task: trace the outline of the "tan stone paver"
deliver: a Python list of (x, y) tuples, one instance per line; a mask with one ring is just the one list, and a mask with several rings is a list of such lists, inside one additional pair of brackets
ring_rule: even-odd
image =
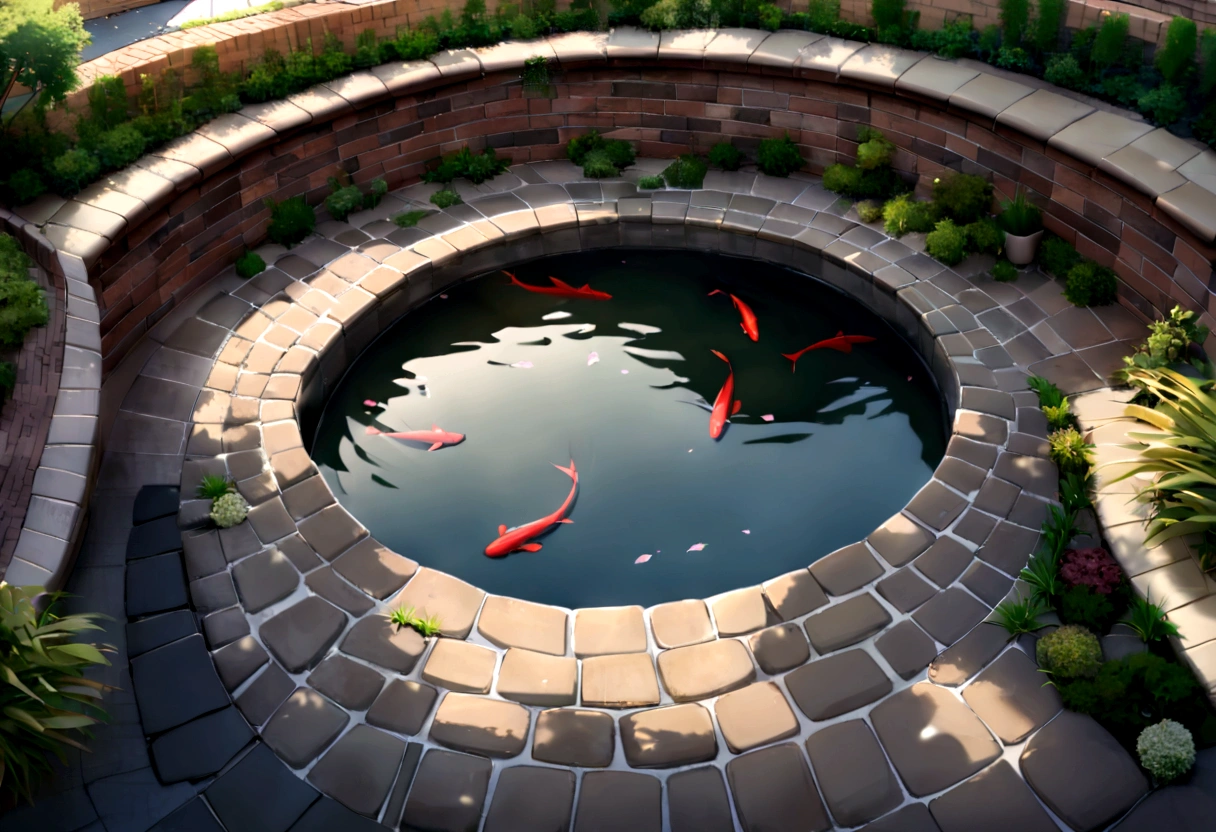
[(634, 653), (644, 651), (647, 647), (646, 631), (641, 607), (628, 607), (583, 609), (576, 611), (574, 627), (574, 654), (580, 658), (618, 653)]
[(755, 678), (755, 671), (747, 650), (740, 642), (733, 640), (721, 640), (665, 651), (658, 656), (658, 666), (664, 687), (676, 702), (694, 701), (721, 694), (748, 684)]
[(636, 712), (620, 719), (621, 740), (626, 759), (632, 767), (674, 767), (713, 759), (717, 751), (717, 743), (709, 711), (702, 705), (689, 703)]
[(577, 660), (572, 657), (560, 657), (511, 647), (505, 653), (498, 675), (496, 690), (501, 697), (530, 705), (551, 706), (574, 704), (577, 700), (578, 671)]
[(554, 607), (498, 596), (491, 596), (486, 599), (477, 622), (477, 631), (492, 643), (500, 647), (518, 647), (533, 651), (555, 655), (564, 655), (566, 651), (567, 613)]
[(461, 693), (449, 693), (443, 698), (435, 714), (429, 735), (432, 740), (448, 747), (492, 757), (513, 757), (524, 751), (530, 720), (528, 710), (519, 705)]
[(763, 593), (760, 587), (752, 587), (728, 593), (714, 600), (711, 605), (719, 636), (725, 637), (741, 635), (763, 628), (769, 621)]
[(446, 574), (423, 566), (406, 585), (389, 603), (392, 608), (413, 607), (418, 615), (439, 617), (442, 635), (453, 638), (465, 638), (471, 630), (485, 595), (483, 591)]
[(651, 611), (650, 620), (651, 628), (657, 645), (662, 648), (674, 648), (707, 641), (714, 637), (714, 630), (705, 603), (699, 600), (687, 600), (658, 605)]
[(615, 744), (615, 724), (611, 716), (599, 711), (571, 708), (560, 708), (542, 711), (538, 716), (531, 754), (535, 759), (554, 764), (581, 767), (606, 767), (612, 762)]
[(630, 708), (658, 704), (660, 698), (654, 664), (650, 656), (644, 653), (598, 656), (584, 659), (582, 664), (581, 701), (583, 705), (613, 708)]
[(435, 644), (422, 670), (422, 678), (426, 681), (449, 690), (483, 694), (489, 691), (498, 657), (495, 651), (464, 642), (450, 639), (438, 639)]
[(759, 682), (719, 697), (715, 704), (714, 709), (726, 743), (733, 753), (740, 753), (762, 745), (795, 735), (798, 731), (798, 721), (778, 686), (772, 682)]
[(809, 644), (801, 628), (796, 624), (785, 624), (765, 629), (751, 635), (748, 642), (756, 661), (764, 672), (771, 674), (781, 673), (803, 664), (810, 658)]

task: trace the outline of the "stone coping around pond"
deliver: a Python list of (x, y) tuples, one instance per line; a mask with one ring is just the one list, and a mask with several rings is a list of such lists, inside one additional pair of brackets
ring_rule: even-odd
[(1177, 537), (1150, 549), (1144, 546), (1151, 505), (1137, 500), (1135, 494), (1152, 480), (1139, 476), (1118, 482), (1111, 481), (1140, 459), (1138, 451), (1145, 447), (1127, 434), (1158, 432), (1151, 426), (1126, 415), (1126, 406), (1134, 390), (1105, 388), (1074, 398), (1072, 406), (1090, 442), (1095, 445), (1096, 489), (1095, 508), (1111, 550), (1139, 596), (1147, 598), (1167, 611), (1167, 618), (1178, 627), (1183, 638), (1170, 638), (1175, 651), (1190, 667), (1208, 695), (1216, 703), (1216, 579), (1200, 570), (1196, 548), (1196, 536)]
[[(221, 685), (256, 734), (299, 778), (350, 809), (393, 827), (472, 828), (488, 806), (485, 829), (508, 828), (544, 791), (558, 820), (598, 816), (647, 829), (763, 828), (799, 817), (816, 829), (857, 826), (898, 810), (890, 824), (929, 810), (946, 831), (984, 828), (992, 801), (1010, 800), (1033, 827), (1062, 821), (1076, 830), (1105, 826), (1133, 806), (1148, 788), (1131, 757), (1088, 717), (1065, 713), (1028, 656), (986, 617), (1011, 592), (1058, 485), (1036, 396), (1024, 386), (1027, 370), (1052, 378), (1069, 392), (1093, 390), (1142, 328), (1127, 309), (1073, 309), (1056, 283), (1032, 271), (1005, 285), (985, 276), (992, 258), (972, 257), (952, 271), (924, 255), (921, 235), (892, 240), (805, 174), (782, 180), (747, 172), (708, 174), (704, 189), (639, 195), (629, 181), (589, 182), (567, 161), (519, 166), (480, 187), (479, 196), (402, 230), (385, 218), (421, 204), (436, 186), (418, 185), (390, 194), (379, 208), (318, 225), (318, 234), (292, 250), (259, 248), (271, 269), (245, 282), (226, 270), (190, 310), (175, 311), (154, 330), (117, 422), (165, 427), (107, 458), (101, 476), (134, 487), (159, 483), (180, 464), (180, 507), (140, 514), (127, 545), (127, 611), (143, 645), (164, 645), (132, 660), (134, 689), (157, 768), (192, 752), (188, 741), (226, 700), (201, 683), (186, 703), (161, 683), (186, 667), (200, 674), (198, 635), (184, 636), (173, 613), (189, 598)], [(316, 408), (376, 333), (453, 282), (521, 258), (616, 246), (709, 250), (770, 261), (822, 277), (896, 322), (959, 396), (946, 458), (908, 507), (866, 538), (802, 569), (701, 601), (574, 611), (492, 595), (380, 546), (336, 501), (306, 453), (298, 416)], [(230, 474), (253, 506), (248, 521), (226, 531), (206, 527), (207, 503), (190, 498), (204, 473)], [(441, 638), (391, 628), (383, 614), (402, 604), (442, 617)], [(204, 794), (231, 810), (231, 794), (260, 745)], [(577, 795), (543, 789), (537, 771), (584, 770)], [(1099, 774), (1090, 782), (1055, 776), (1049, 762)], [(667, 162), (642, 159), (637, 174), (659, 171)]]

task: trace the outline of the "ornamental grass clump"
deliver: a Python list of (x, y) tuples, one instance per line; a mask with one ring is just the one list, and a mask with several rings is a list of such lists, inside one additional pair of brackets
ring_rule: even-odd
[(1191, 770), (1197, 757), (1192, 733), (1184, 726), (1171, 720), (1164, 719), (1158, 723), (1144, 728), (1137, 739), (1136, 749), (1141, 764), (1160, 785), (1177, 779)]
[(997, 225), (1007, 234), (1020, 237), (1032, 235), (1043, 229), (1042, 214), (1040, 209), (1028, 200), (1024, 190), (1019, 189), (1015, 196), (1012, 200), (1001, 200), (1001, 211), (996, 218)]
[(441, 620), (437, 615), (423, 616), (416, 614), (414, 606), (396, 608), (390, 612), (389, 620), (399, 628), (404, 627), (412, 628), (424, 637), (430, 637), (439, 633), (442, 628)]
[(272, 242), (290, 248), (301, 242), (313, 232), (316, 224), (315, 212), (302, 197), (297, 196), (278, 202), (269, 198), (263, 201), (271, 214), (271, 220), (267, 230), (267, 236)]
[(708, 156), (710, 164), (720, 168), (725, 171), (737, 171), (743, 163), (743, 154), (730, 141), (716, 143), (711, 149)]
[(760, 171), (766, 175), (783, 178), (800, 169), (803, 165), (803, 160), (797, 146), (787, 132), (781, 139), (764, 139), (760, 141), (757, 152), (757, 165)]
[(1039, 666), (1059, 679), (1091, 678), (1097, 675), (1103, 660), (1101, 646), (1097, 636), (1085, 628), (1077, 625), (1065, 625), (1039, 639), (1036, 645), (1036, 658)]
[(1050, 612), (1050, 607), (1041, 599), (1034, 597), (1024, 600), (1019, 596), (1016, 601), (1004, 601), (995, 608), (994, 612), (997, 623), (1005, 629), (1011, 637), (1036, 631), (1046, 625), (1038, 618)]
[(1170, 637), (1184, 638), (1176, 624), (1167, 620), (1165, 610), (1159, 605), (1152, 602), (1151, 597), (1144, 599), (1137, 597), (1130, 602), (1127, 625), (1135, 631), (1146, 644), (1158, 641), (1164, 641)]

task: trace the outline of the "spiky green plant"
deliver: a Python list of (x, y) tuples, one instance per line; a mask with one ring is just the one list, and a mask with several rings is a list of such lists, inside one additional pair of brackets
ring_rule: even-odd
[(1146, 643), (1164, 640), (1168, 637), (1186, 638), (1180, 634), (1177, 624), (1166, 620), (1166, 613), (1161, 606), (1152, 602), (1150, 596), (1143, 600), (1137, 596), (1131, 600), (1128, 609), (1128, 618), (1126, 622), (1141, 638)]
[(210, 474), (203, 476), (201, 481), (196, 490), (197, 496), (202, 499), (216, 499), (231, 492), (236, 487), (232, 480), (222, 475)]
[(391, 611), (389, 618), (392, 623), (399, 627), (409, 627), (417, 631), (424, 637), (430, 637), (439, 633), (442, 628), (441, 620), (436, 614), (424, 617), (417, 615), (413, 606), (406, 607), (402, 606)]
[(1066, 398), (1063, 403), (1057, 406), (1046, 406), (1041, 408), (1047, 419), (1049, 428), (1052, 432), (1070, 427), (1076, 428), (1077, 424), (1076, 418), (1071, 412)]
[(1019, 594), (1018, 601), (1005, 601), (998, 605), (994, 611), (997, 622), (1012, 636), (1033, 632), (1046, 625), (1039, 620), (1039, 616), (1044, 615), (1050, 611), (1050, 607), (1039, 597), (1033, 596), (1029, 599), (1022, 599)]
[(398, 214), (393, 217), (393, 222), (400, 227), (405, 228), (414, 227), (422, 219), (435, 212), (424, 210), (412, 210)]
[(80, 634), (104, 629), (96, 622), (102, 617), (94, 614), (58, 615), (55, 611), (63, 594), (52, 594), (45, 605), (36, 602), (42, 587), (16, 587), (0, 581), (0, 678), (6, 683), (0, 686), (0, 795), (10, 795), (30, 800), (38, 783), (51, 773), (50, 755), (66, 762), (65, 747), (87, 750), (76, 737), (88, 738), (88, 728), (108, 718), (100, 703), (107, 686), (82, 675), (92, 666), (111, 664), (102, 653), (113, 651), (109, 646), (83, 643), (75, 640)]
[(1082, 434), (1072, 426), (1055, 431), (1048, 436), (1050, 458), (1059, 468), (1062, 473), (1087, 473), (1092, 462), (1094, 446), (1086, 442)]
[(1041, 407), (1057, 407), (1065, 403), (1065, 398), (1062, 392), (1056, 385), (1045, 378), (1037, 376), (1031, 376), (1026, 379), (1027, 384), (1038, 396)]
[(1048, 518), (1042, 524), (1041, 531), (1043, 544), (1052, 557), (1058, 560), (1062, 555), (1069, 543), (1077, 534), (1079, 530), (1076, 524), (1077, 517), (1076, 513), (1055, 505), (1048, 505)]
[(1060, 501), (1066, 513), (1074, 514), (1093, 505), (1091, 495), (1094, 483), (1094, 478), (1092, 474), (1084, 476), (1076, 472), (1072, 472), (1063, 476), (1060, 481)]

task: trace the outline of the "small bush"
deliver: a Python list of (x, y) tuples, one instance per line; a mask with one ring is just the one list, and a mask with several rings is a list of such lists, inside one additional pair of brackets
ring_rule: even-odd
[(1039, 0), (1037, 7), (1037, 15), (1032, 25), (1033, 31), (1032, 38), (1035, 48), (1041, 53), (1047, 53), (1054, 52), (1058, 46), (1060, 30), (1066, 15), (1067, 0)]
[(480, 184), (496, 176), (506, 170), (510, 163), (508, 159), (498, 159), (494, 148), (486, 148), (481, 154), (475, 154), (466, 146), (455, 152), (444, 157), (432, 168), (424, 172), (421, 178), (424, 182), (448, 184), (458, 178), (465, 178), (476, 184)]
[(707, 165), (693, 154), (683, 154), (674, 161), (662, 172), (662, 176), (670, 187), (682, 189), (701, 189), (707, 169)]
[(1021, 42), (1024, 33), (1029, 25), (1030, 11), (1029, 0), (1000, 0), (999, 7), (999, 16), (1003, 32), (1003, 42), (1011, 46), (1015, 46)]
[(6, 361), (0, 361), (0, 402), (8, 399), (15, 388), (16, 382), (16, 367), (12, 362)]
[(77, 148), (70, 150), (54, 159), (49, 166), (49, 170), (58, 192), (63, 195), (68, 196), (78, 193), (83, 187), (96, 179), (100, 173), (101, 165), (96, 156), (85, 150)]
[(803, 161), (797, 146), (787, 132), (781, 139), (763, 139), (759, 144), (757, 155), (757, 165), (761, 172), (767, 175), (778, 177), (788, 177), (790, 173), (797, 171), (802, 167)]
[(846, 196), (855, 198), (859, 194), (863, 172), (858, 168), (838, 163), (832, 165), (825, 169), (822, 181), (823, 186), (826, 190)]
[(856, 203), (855, 207), (859, 217), (863, 223), (873, 223), (882, 220), (884, 215), (884, 207), (882, 203), (872, 200), (864, 200)]
[(891, 236), (898, 237), (908, 233), (929, 232), (933, 230), (936, 224), (936, 209), (932, 202), (917, 202), (907, 195), (902, 195), (888, 201), (883, 207), (884, 230)]
[(1166, 41), (1154, 56), (1154, 64), (1168, 83), (1176, 85), (1181, 81), (1191, 68), (1198, 45), (1198, 32), (1196, 23), (1191, 19), (1180, 16), (1174, 16), (1167, 30)]
[(248, 279), (260, 273), (266, 269), (266, 264), (263, 258), (255, 252), (251, 251), (246, 251), (236, 260), (235, 265), (237, 274), (243, 278)]
[(1128, 741), (1132, 741), (1141, 729), (1165, 717), (1171, 717), (1199, 725), (1204, 721), (1207, 705), (1197, 703), (1201, 696), (1194, 678), (1187, 669), (1150, 652), (1144, 652), (1104, 664), (1094, 679), (1055, 680), (1065, 708), (1092, 716), (1107, 728)]
[(22, 344), (29, 329), (47, 324), (49, 316), (43, 290), (27, 273), (33, 263), (13, 237), (0, 233), (0, 345), (15, 347)]
[(758, 12), (758, 22), (760, 28), (769, 31), (776, 31), (780, 28), (783, 18), (783, 10), (774, 4), (768, 2), (760, 4)]
[(240, 494), (233, 491), (230, 491), (219, 496), (212, 501), (210, 517), (220, 529), (229, 528), (237, 525), (246, 519), (249, 508), (248, 504)]
[(602, 148), (612, 163), (620, 170), (632, 165), (636, 158), (636, 151), (631, 143), (624, 140), (615, 139), (605, 141)]
[(1190, 771), (1194, 764), (1196, 756), (1194, 740), (1189, 730), (1179, 723), (1166, 719), (1144, 728), (1137, 739), (1136, 748), (1141, 765), (1150, 772), (1160, 785), (1176, 779)]
[(1076, 625), (1065, 625), (1040, 638), (1036, 646), (1036, 658), (1040, 666), (1060, 679), (1089, 678), (1096, 676), (1102, 664), (1102, 654), (1099, 640), (1091, 631)]
[(332, 191), (325, 199), (325, 206), (331, 217), (340, 222), (344, 222), (350, 213), (360, 210), (363, 204), (363, 195), (357, 186), (351, 185), (343, 187), (335, 177), (329, 177), (328, 182)]
[(963, 225), (974, 222), (990, 212), (993, 188), (991, 183), (979, 176), (959, 173), (954, 173), (934, 181), (932, 193), (934, 201), (941, 216)]
[(1216, 28), (1205, 28), (1200, 39), (1200, 49), (1201, 63), (1199, 81), (1199, 90), (1205, 96), (1210, 95), (1216, 88)]
[(271, 221), (267, 231), (268, 238), (273, 242), (289, 248), (301, 242), (314, 231), (316, 220), (315, 213), (302, 197), (293, 197), (276, 203), (273, 199), (266, 199), (264, 203), (271, 213)]
[(13, 173), (6, 183), (5, 189), (13, 205), (18, 206), (24, 205), (32, 201), (46, 191), (46, 186), (43, 180), (35, 170), (24, 168)]
[(619, 171), (612, 161), (605, 150), (595, 150), (585, 156), (583, 164), (583, 175), (588, 178), (597, 179), (615, 177), (619, 175)]
[(370, 183), (369, 189), (368, 193), (364, 196), (363, 207), (366, 211), (377, 207), (388, 191), (388, 186), (386, 182), (383, 178), (377, 178)]
[(726, 171), (736, 171), (741, 167), (743, 160), (743, 154), (731, 142), (719, 142), (712, 147), (708, 157), (711, 164)]
[(998, 51), (995, 63), (998, 67), (1022, 73), (1027, 73), (1031, 71), (1034, 65), (1034, 61), (1026, 50), (1020, 47), (1014, 47), (1002, 46)]
[(1041, 408), (1047, 419), (1049, 431), (1053, 431), (1068, 427), (1077, 427), (1076, 417), (1071, 412), (1065, 399), (1065, 403), (1057, 407), (1045, 406)]
[(1054, 432), (1049, 435), (1049, 456), (1063, 474), (1074, 473), (1082, 475), (1087, 473), (1092, 462), (1093, 446), (1085, 442), (1084, 437), (1075, 428), (1069, 427)]
[(638, 188), (645, 190), (652, 190), (661, 189), (665, 187), (664, 177), (662, 175), (642, 176), (638, 182)]
[(1067, 89), (1080, 90), (1087, 86), (1087, 78), (1076, 58), (1070, 54), (1053, 55), (1048, 61), (1045, 70), (1044, 77), (1048, 82)]
[(583, 166), (587, 154), (602, 147), (604, 140), (597, 130), (593, 129), (586, 134), (570, 139), (567, 145), (567, 156), (573, 164), (579, 167)]
[(1074, 586), (1065, 590), (1058, 596), (1057, 605), (1060, 619), (1065, 623), (1079, 625), (1096, 632), (1103, 632), (1113, 623), (1115, 616), (1115, 607), (1110, 597), (1098, 594), (1085, 586)]
[(1123, 59), (1130, 26), (1130, 16), (1126, 14), (1111, 14), (1104, 19), (1094, 40), (1090, 58), (1094, 64), (1102, 68), (1109, 68), (1114, 66)]
[(642, 26), (654, 30), (674, 29), (678, 27), (678, 19), (680, 0), (660, 0), (641, 13), (640, 20)]
[[(636, 152), (631, 143), (623, 140), (611, 140), (603, 138), (595, 129), (586, 134), (572, 139), (567, 143), (567, 156), (574, 164), (584, 168), (584, 175), (590, 178), (605, 178), (617, 175), (620, 170), (633, 164), (636, 157)], [(597, 162), (600, 172), (597, 176), (586, 172), (586, 162), (589, 155), (598, 152)], [(616, 172), (608, 172), (602, 166), (604, 159), (615, 168)]]
[(860, 142), (857, 153), (857, 166), (863, 170), (868, 171), (890, 166), (893, 160), (896, 149), (895, 145), (885, 138), (881, 132), (875, 129), (861, 127), (858, 136)]
[(993, 279), (999, 282), (1010, 282), (1014, 281), (1018, 278), (1019, 274), (1017, 267), (1008, 260), (1001, 259), (996, 262), (992, 269), (992, 275)]
[(1067, 401), (1059, 387), (1045, 378), (1037, 376), (1028, 376), (1027, 382), (1028, 387), (1036, 393), (1042, 408), (1063, 406)]
[(963, 229), (958, 227), (950, 219), (945, 219), (936, 223), (935, 229), (926, 236), (925, 244), (927, 252), (932, 256), (948, 266), (956, 265), (965, 258), (967, 247), (967, 237)]
[(1109, 595), (1123, 583), (1122, 570), (1108, 552), (1099, 546), (1090, 548), (1072, 549), (1066, 550), (1060, 571), (1062, 579), (1070, 586), (1086, 586), (1101, 595)]
[(419, 221), (434, 212), (423, 210), (413, 210), (396, 215), (393, 218), (394, 223), (402, 228), (408, 228), (416, 226)]
[(1001, 251), (1004, 241), (1004, 233), (994, 220), (985, 218), (966, 225), (963, 229), (966, 234), (970, 249), (974, 251), (984, 253), (997, 254)]
[(103, 133), (98, 139), (95, 150), (102, 169), (107, 170), (115, 170), (123, 168), (137, 160), (144, 152), (147, 145), (147, 138), (130, 123), (121, 125)]
[(463, 201), (461, 197), (456, 191), (448, 189), (441, 189), (431, 195), (429, 201), (441, 209), (445, 209), (457, 204), (461, 204)]
[(1075, 247), (1055, 235), (1048, 235), (1042, 240), (1038, 253), (1038, 260), (1043, 269), (1056, 277), (1065, 278), (1074, 266), (1080, 263), (1081, 258)]
[(905, 10), (906, 0), (871, 0), (871, 15), (875, 22), (875, 27), (880, 30), (888, 28), (903, 28), (905, 21)]
[(1066, 298), (1076, 306), (1099, 306), (1114, 303), (1116, 299), (1118, 282), (1116, 274), (1112, 270), (1091, 261), (1084, 261), (1074, 266), (1069, 270), (1064, 293)]
[(1159, 126), (1166, 126), (1173, 125), (1181, 119), (1188, 109), (1188, 103), (1183, 91), (1180, 87), (1170, 84), (1164, 84), (1146, 92), (1138, 98), (1137, 105), (1141, 112)]

